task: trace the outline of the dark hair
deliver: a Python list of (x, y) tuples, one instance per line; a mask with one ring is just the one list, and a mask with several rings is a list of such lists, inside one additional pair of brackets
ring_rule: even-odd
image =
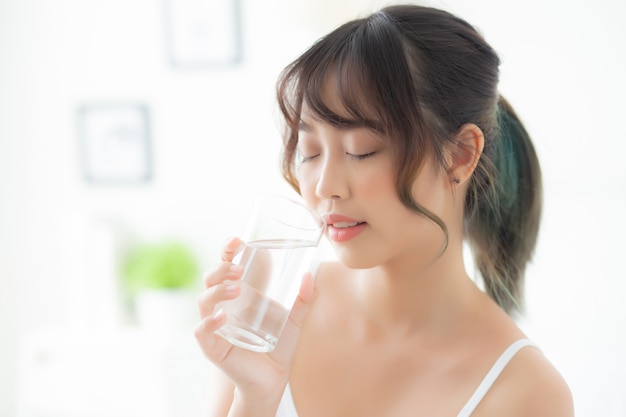
[[(282, 71), (277, 87), (278, 101), (285, 123), (282, 170), (286, 180), (299, 192), (295, 170), (299, 120), (304, 101), (316, 117), (335, 126), (364, 126), (379, 131), (390, 141), (397, 167), (396, 184), (398, 195), (404, 205), (424, 215), (439, 225), (444, 233), (447, 246), (448, 230), (442, 220), (415, 201), (411, 193), (412, 185), (425, 158), (432, 156), (442, 169), (446, 169), (446, 153), (456, 141), (456, 134), (464, 124), (473, 123), (481, 129), (485, 138), (485, 146), (469, 186), (465, 202), (465, 219), (466, 237), (475, 256), (475, 263), (483, 278), (487, 293), (507, 312), (521, 308), (522, 289), (525, 266), (531, 257), (537, 238), (541, 208), (541, 175), (536, 155), (529, 137), (519, 119), (497, 90), (499, 57), (478, 32), (464, 20), (442, 10), (412, 5), (398, 5), (385, 8), (368, 17), (346, 23), (318, 41), (307, 51)], [(334, 90), (349, 117), (339, 115), (328, 106), (322, 85), (329, 80), (333, 82)]]

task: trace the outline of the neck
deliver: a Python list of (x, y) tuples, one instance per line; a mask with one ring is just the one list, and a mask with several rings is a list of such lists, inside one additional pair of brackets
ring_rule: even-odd
[(466, 273), (462, 255), (462, 243), (449, 247), (439, 258), (425, 266), (417, 266), (408, 261), (399, 261), (360, 272), (358, 279), (358, 294), (361, 300), (366, 325), (369, 333), (395, 333), (399, 336), (408, 335), (430, 330), (441, 331), (446, 326), (454, 324), (471, 302), (471, 296), (477, 289)]

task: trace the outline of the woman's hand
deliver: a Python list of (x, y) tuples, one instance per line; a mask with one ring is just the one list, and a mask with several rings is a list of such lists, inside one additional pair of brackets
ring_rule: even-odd
[(236, 386), (235, 401), (246, 404), (245, 408), (255, 405), (273, 407), (277, 407), (289, 378), (289, 371), (300, 333), (300, 327), (312, 304), (315, 292), (313, 278), (308, 273), (304, 276), (298, 297), (292, 309), (288, 320), (275, 349), (268, 353), (259, 353), (246, 350), (235, 346), (214, 332), (226, 322), (226, 316), (222, 313), (216, 314), (215, 307), (219, 302), (236, 298), (240, 292), (238, 282), (244, 270), (231, 262), (241, 243), (239, 239), (235, 238), (226, 243), (221, 255), (222, 262), (204, 278), (205, 289), (198, 298), (199, 311), (202, 319), (195, 332), (196, 338), (205, 356), (225, 373)]

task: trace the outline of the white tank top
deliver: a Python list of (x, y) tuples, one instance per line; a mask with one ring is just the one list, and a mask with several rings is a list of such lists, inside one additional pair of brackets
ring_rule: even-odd
[[(512, 344), (503, 352), (483, 379), (473, 394), (456, 417), (470, 417), (480, 402), (487, 393), (498, 377), (518, 351), (526, 346), (534, 346), (534, 343), (527, 339), (520, 339)], [(287, 385), (280, 404), (277, 411), (276, 417), (298, 417), (297, 411), (292, 397), (289, 385)]]

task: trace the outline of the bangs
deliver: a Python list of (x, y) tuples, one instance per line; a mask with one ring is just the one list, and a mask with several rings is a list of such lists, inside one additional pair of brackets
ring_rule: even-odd
[(401, 136), (413, 130), (416, 114), (404, 114), (411, 109), (419, 108), (411, 74), (405, 55), (402, 37), (392, 20), (384, 13), (377, 13), (369, 18), (348, 23), (322, 39), (284, 71), (279, 82), (279, 102), (289, 127), (297, 129), (304, 103), (312, 117), (337, 127), (366, 127), (387, 136)]
[(344, 53), (339, 56), (336, 61), (328, 63), (324, 68), (319, 67), (305, 79), (300, 80), (300, 88), (302, 92), (302, 102), (305, 103), (311, 117), (339, 128), (362, 127), (369, 128), (383, 134), (387, 132), (385, 118), (380, 105), (378, 96), (372, 91), (368, 91), (366, 85), (372, 85), (371, 77), (367, 72), (365, 66), (356, 64), (356, 57)]

